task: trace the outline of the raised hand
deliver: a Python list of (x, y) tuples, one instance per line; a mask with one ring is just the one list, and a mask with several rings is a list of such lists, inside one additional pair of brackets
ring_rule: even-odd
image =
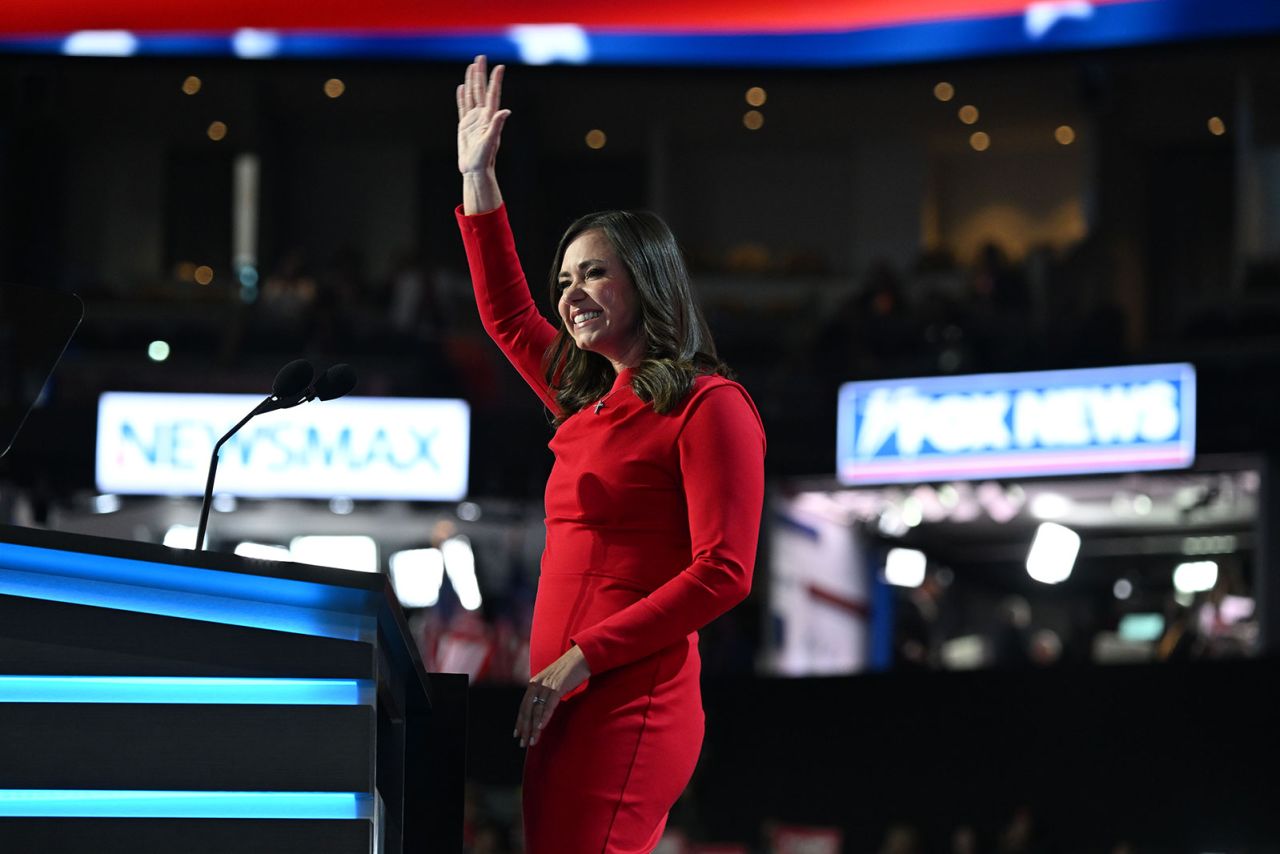
[(459, 119), (458, 132), (458, 168), (464, 176), (493, 170), (500, 141), (501, 130), (511, 111), (499, 108), (502, 83), (505, 69), (503, 65), (495, 66), (486, 81), (486, 57), (478, 56), (467, 68), (463, 84), (458, 86), (456, 92)]

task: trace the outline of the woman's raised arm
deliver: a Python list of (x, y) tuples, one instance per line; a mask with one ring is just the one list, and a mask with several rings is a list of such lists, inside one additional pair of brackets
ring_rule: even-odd
[(484, 213), (502, 206), (502, 198), (495, 175), (495, 163), (503, 126), (511, 111), (500, 107), (501, 89), (505, 66), (495, 66), (490, 75), (486, 75), (486, 57), (479, 56), (467, 68), (463, 84), (459, 85), (456, 92), (459, 119), (458, 130), (458, 166), (463, 178), (463, 211), (468, 215)]

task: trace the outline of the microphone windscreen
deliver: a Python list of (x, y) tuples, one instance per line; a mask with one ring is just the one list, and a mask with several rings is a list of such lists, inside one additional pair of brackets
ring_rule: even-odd
[(302, 358), (287, 363), (277, 374), (273, 383), (272, 392), (275, 397), (282, 399), (292, 398), (304, 393), (311, 384), (314, 377), (314, 370), (311, 364)]
[(315, 384), (316, 397), (322, 401), (330, 400), (344, 396), (354, 389), (357, 382), (357, 375), (350, 365), (343, 363), (328, 368)]

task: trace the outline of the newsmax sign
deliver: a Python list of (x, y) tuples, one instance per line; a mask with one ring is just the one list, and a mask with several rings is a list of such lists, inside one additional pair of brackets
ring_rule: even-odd
[(1043, 476), (1189, 467), (1194, 458), (1195, 406), (1195, 372), (1190, 364), (1164, 364), (1077, 370), (976, 375), (845, 383), (839, 391), (837, 438), (837, 477), (846, 485)]
[[(332, 401), (309, 403), (255, 417), (222, 447), (215, 491), (246, 497), (346, 497), (350, 498), (456, 501), (466, 495), (469, 445), (469, 407), (463, 400), (350, 397)], [(108, 392), (99, 398), (96, 458), (96, 484), (102, 492), (173, 495), (202, 495), (212, 448), (218, 439), (262, 400), (252, 395), (130, 393)]]

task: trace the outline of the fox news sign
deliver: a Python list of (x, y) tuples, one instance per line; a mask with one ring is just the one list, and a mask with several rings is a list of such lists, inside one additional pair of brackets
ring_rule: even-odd
[(837, 442), (838, 479), (846, 485), (1062, 475), (1188, 467), (1194, 459), (1195, 373), (1188, 363), (1079, 370), (958, 376), (844, 384), (839, 391)]
[[(255, 417), (221, 448), (215, 490), (245, 497), (336, 497), (452, 501), (464, 497), (467, 487), (469, 440), (469, 406), (462, 400), (349, 397), (327, 402), (313, 402)], [(101, 492), (177, 495), (202, 495), (215, 442), (262, 400), (250, 395), (132, 393), (108, 392), (99, 397), (95, 479)]]

